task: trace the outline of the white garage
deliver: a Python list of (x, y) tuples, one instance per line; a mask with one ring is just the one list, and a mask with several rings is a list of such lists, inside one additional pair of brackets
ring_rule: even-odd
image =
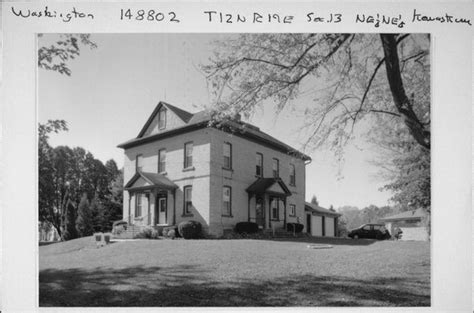
[(342, 215), (332, 211), (311, 203), (305, 203), (306, 225), (306, 232), (313, 236), (332, 237), (337, 237), (337, 226), (338, 218)]
[(428, 213), (421, 209), (406, 211), (393, 215), (382, 218), (381, 221), (385, 223), (385, 226), (389, 231), (391, 235), (394, 235), (396, 227), (402, 231), (401, 240), (405, 240), (408, 241), (412, 240), (417, 241), (425, 241), (429, 240), (429, 224), (423, 223), (423, 221), (429, 218)]

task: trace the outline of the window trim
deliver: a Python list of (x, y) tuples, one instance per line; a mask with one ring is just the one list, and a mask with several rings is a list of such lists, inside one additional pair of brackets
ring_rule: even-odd
[[(258, 152), (256, 154), (261, 156), (261, 157), (260, 174), (255, 173), (255, 176), (258, 177), (263, 177), (263, 170), (264, 158), (262, 153)], [(260, 165), (256, 164), (256, 168)]]
[[(289, 207), (289, 216), (293, 217), (296, 216), (296, 205), (294, 204), (290, 204), (288, 205)], [(295, 209), (293, 211), (293, 215), (291, 209), (291, 208)]]
[[(193, 166), (193, 154), (194, 146), (193, 141), (189, 141), (185, 143), (184, 144), (184, 149), (183, 153), (184, 155), (183, 164), (183, 168), (185, 169), (192, 168)], [(186, 147), (189, 145), (192, 145), (192, 149), (190, 159), (191, 157), (191, 164), (188, 164), (187, 159), (186, 151), (187, 151)]]
[(289, 181), (290, 179), (289, 185), (292, 186), (296, 186), (296, 168), (294, 164), (290, 163), (290, 170)]
[[(233, 154), (232, 144), (229, 142), (224, 142), (223, 145), (223, 157), (224, 161), (223, 168), (231, 170), (233, 166)], [(229, 164), (230, 165), (226, 166), (225, 161), (226, 156), (225, 153), (225, 148), (224, 148), (227, 144), (229, 147), (229, 154), (230, 152), (229, 159)]]
[[(161, 130), (165, 129), (166, 128), (167, 120), (167, 116), (166, 112), (167, 112), (166, 108), (164, 108), (162, 107), (158, 112), (158, 129)], [(165, 114), (163, 116), (164, 121), (163, 125), (160, 125), (160, 120), (161, 122), (160, 116), (161, 118), (161, 114)]]
[[(158, 150), (158, 169), (157, 169), (159, 174), (162, 173), (166, 173), (166, 148), (163, 148)], [(162, 162), (161, 157), (161, 152), (163, 152), (163, 150), (165, 155), (164, 160), (165, 158), (164, 162)], [(164, 169), (160, 167), (161, 163), (164, 163)]]
[[(139, 170), (138, 171), (139, 166), (139, 158), (141, 157), (142, 162), (143, 160), (143, 154), (137, 154), (135, 160), (135, 168), (136, 174)], [(143, 163), (141, 167), (140, 170), (141, 171), (143, 167)]]
[[(232, 187), (228, 185), (224, 185), (222, 189), (224, 193), (224, 191), (227, 187), (228, 188), (230, 192), (229, 193), (229, 214), (224, 214), (224, 212), (222, 212), (222, 216), (229, 217), (233, 217), (232, 212)], [(223, 204), (225, 203), (223, 198)], [(224, 209), (224, 204), (223, 207)]]
[[(187, 185), (183, 187), (183, 216), (191, 216), (193, 215), (190, 209), (188, 212), (187, 207), (187, 203), (190, 202), (192, 208), (192, 185)], [(186, 194), (186, 190), (187, 190), (190, 189), (191, 191), (191, 201), (187, 201)]]
[(280, 173), (279, 168), (280, 170), (279, 163), (279, 159), (277, 158), (272, 158), (272, 161), (276, 161), (276, 174), (275, 176), (275, 172), (274, 165), (275, 163), (272, 162), (272, 174), (274, 178), (278, 178), (280, 175)]

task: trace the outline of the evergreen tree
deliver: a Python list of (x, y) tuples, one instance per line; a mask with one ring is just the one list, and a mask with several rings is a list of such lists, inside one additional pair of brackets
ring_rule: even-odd
[(65, 241), (77, 238), (77, 234), (75, 226), (76, 214), (76, 209), (74, 205), (71, 201), (68, 200), (67, 203), (66, 207), (66, 211), (64, 219), (64, 228), (62, 238)]
[(316, 205), (319, 206), (319, 203), (316, 196), (314, 194), (311, 200), (311, 203)]
[(88, 236), (92, 235), (93, 231), (92, 222), (92, 215), (90, 209), (90, 205), (86, 193), (84, 193), (79, 204), (78, 209), (78, 214), (76, 222), (76, 229), (80, 237)]

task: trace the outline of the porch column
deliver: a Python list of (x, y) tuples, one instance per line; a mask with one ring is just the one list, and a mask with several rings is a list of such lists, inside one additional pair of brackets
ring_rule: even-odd
[(129, 195), (128, 200), (128, 223), (130, 226), (131, 222), (131, 204), (132, 192), (128, 191), (128, 197)]
[(283, 198), (284, 208), (284, 212), (283, 229), (286, 229), (286, 215), (287, 217), (286, 208), (286, 197)]
[(172, 191), (173, 197), (173, 216), (172, 225), (175, 225), (176, 223), (176, 189), (173, 189), (173, 193)]

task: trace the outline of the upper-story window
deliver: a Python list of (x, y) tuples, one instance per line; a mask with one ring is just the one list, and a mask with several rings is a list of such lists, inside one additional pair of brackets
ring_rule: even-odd
[(223, 208), (222, 215), (227, 216), (231, 216), (232, 214), (231, 203), (232, 198), (231, 191), (231, 187), (227, 186), (224, 186), (223, 189)]
[(158, 152), (158, 173), (162, 173), (166, 172), (166, 149), (160, 149)]
[(294, 164), (290, 164), (290, 174), (289, 178), (290, 180), (289, 184), (293, 186), (295, 186), (296, 182), (296, 177), (295, 166)]
[(162, 108), (161, 108), (158, 113), (158, 128), (161, 130), (166, 128), (166, 109)]
[(183, 190), (184, 192), (184, 205), (183, 212), (186, 216), (186, 214), (190, 214), (192, 213), (191, 208), (192, 210), (192, 186), (185, 186)]
[(274, 157), (272, 165), (273, 177), (277, 178), (278, 176), (279, 178), (279, 160), (275, 158)]
[(261, 177), (263, 177), (263, 155), (261, 153), (257, 153), (256, 156), (256, 176)]
[(229, 143), (225, 142), (223, 146), (224, 167), (224, 168), (229, 169), (233, 168), (232, 167), (232, 145)]
[(185, 143), (184, 148), (184, 168), (189, 168), (193, 166), (193, 143), (191, 142), (187, 142), (189, 143)]
[(136, 172), (141, 171), (142, 171), (143, 165), (143, 155), (140, 154), (136, 156)]

